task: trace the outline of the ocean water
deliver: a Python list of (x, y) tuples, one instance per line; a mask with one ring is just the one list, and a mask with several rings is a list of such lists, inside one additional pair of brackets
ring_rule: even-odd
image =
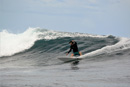
[[(98, 35), (93, 35), (85, 33), (79, 33), (61, 32), (50, 30), (38, 28), (30, 28), (25, 31), (25, 32), (18, 34), (9, 33), (8, 31), (4, 30), (0, 33), (0, 87), (57, 87), (93, 87), (130, 87), (130, 38), (118, 37), (110, 35), (106, 36)], [(69, 49), (69, 41), (71, 40), (75, 40), (78, 44), (79, 50), (84, 54), (80, 57), (83, 58), (77, 66), (74, 66), (70, 63), (64, 63), (56, 58), (62, 56), (66, 56), (66, 53)]]

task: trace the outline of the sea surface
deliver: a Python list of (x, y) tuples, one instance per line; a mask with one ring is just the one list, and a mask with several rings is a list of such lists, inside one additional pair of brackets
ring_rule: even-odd
[[(1, 31), (0, 34), (0, 87), (130, 87), (130, 38), (111, 36), (113, 35), (95, 35), (84, 33), (80, 33), (62, 32), (44, 29), (38, 28), (29, 28), (24, 32), (19, 34), (15, 34), (11, 33), (6, 30)], [(69, 41), (74, 40), (78, 43), (79, 50), (82, 52), (83, 55), (79, 57), (83, 58), (79, 63), (78, 65), (72, 65), (72, 63), (65, 63), (57, 59), (62, 56), (66, 56), (66, 52), (70, 49)], [(71, 52), (70, 54), (67, 56), (70, 56)]]

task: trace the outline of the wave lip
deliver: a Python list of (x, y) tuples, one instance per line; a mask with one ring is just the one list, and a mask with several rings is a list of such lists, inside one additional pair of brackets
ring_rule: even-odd
[(37, 27), (37, 32), (40, 32), (42, 34), (39, 34), (39, 37), (43, 39), (47, 39), (47, 40), (59, 38), (66, 37), (92, 37), (101, 38), (105, 38), (109, 36), (96, 35), (93, 35), (84, 33), (80, 33), (76, 32), (75, 33), (67, 32), (59, 32), (51, 30), (42, 29), (38, 29)]

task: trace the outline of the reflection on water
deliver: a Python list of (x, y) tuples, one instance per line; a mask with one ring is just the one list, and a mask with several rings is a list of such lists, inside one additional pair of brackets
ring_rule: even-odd
[(78, 63), (79, 65), (79, 61), (78, 60), (71, 63), (71, 69), (74, 70), (79, 70)]
[(79, 67), (77, 66), (71, 66), (71, 69), (74, 70), (79, 70)]

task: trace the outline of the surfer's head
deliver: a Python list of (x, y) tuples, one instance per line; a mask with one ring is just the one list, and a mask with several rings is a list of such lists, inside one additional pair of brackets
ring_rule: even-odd
[(73, 45), (73, 41), (70, 41), (69, 44), (72, 45)]

